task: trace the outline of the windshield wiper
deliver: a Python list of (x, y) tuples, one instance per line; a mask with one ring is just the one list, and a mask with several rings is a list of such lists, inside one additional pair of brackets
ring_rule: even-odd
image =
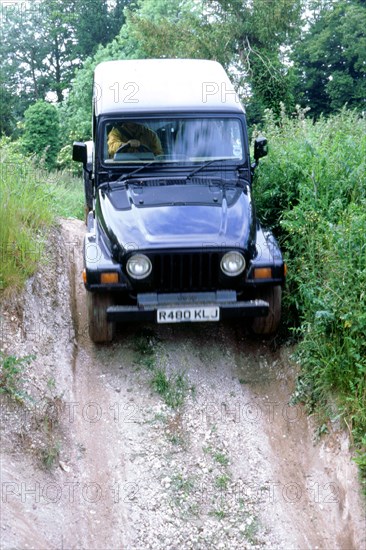
[(185, 179), (187, 180), (191, 178), (197, 173), (212, 164), (216, 162), (231, 161), (236, 160), (232, 158), (224, 157), (226, 158), (219, 158), (213, 159), (209, 161), (205, 162), (205, 163), (198, 167), (189, 174), (187, 175)]
[(130, 173), (121, 175), (120, 177), (113, 181), (109, 181), (101, 184), (97, 187), (100, 189), (106, 187), (110, 190), (112, 185), (113, 186), (118, 183), (122, 184), (123, 186), (125, 181), (131, 178), (136, 174), (153, 165), (154, 164), (161, 163), (162, 161), (155, 159), (144, 165), (139, 167), (131, 172)]
[(125, 175), (120, 176), (120, 177), (112, 183), (123, 182), (126, 180), (130, 179), (136, 174), (155, 164), (161, 163), (163, 161), (155, 159), (148, 163), (143, 165), (129, 173)]

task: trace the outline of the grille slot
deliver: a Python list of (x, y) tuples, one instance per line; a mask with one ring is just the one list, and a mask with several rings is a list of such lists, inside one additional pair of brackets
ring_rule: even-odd
[(153, 269), (154, 287), (161, 292), (178, 292), (214, 290), (218, 288), (220, 275), (220, 256), (219, 252), (198, 252), (191, 253), (184, 252), (180, 253), (161, 253), (154, 255), (149, 254), (153, 264)]

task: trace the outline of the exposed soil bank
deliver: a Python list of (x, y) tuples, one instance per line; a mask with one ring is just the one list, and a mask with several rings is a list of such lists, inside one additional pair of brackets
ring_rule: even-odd
[[(142, 549), (208, 548), (333, 549), (346, 550), (366, 548), (365, 511), (361, 501), (356, 467), (351, 460), (346, 434), (336, 430), (315, 443), (314, 427), (301, 406), (289, 406), (296, 373), (287, 347), (273, 352), (270, 343), (251, 341), (237, 324), (149, 327), (142, 337), (156, 346), (152, 366), (141, 356), (141, 327), (120, 327), (116, 341), (107, 346), (94, 346), (87, 335), (85, 293), (81, 280), (83, 223), (65, 219), (60, 230), (53, 230), (47, 260), (28, 284), (16, 307), (5, 306), (2, 315), (2, 350), (18, 356), (33, 353), (36, 357), (27, 370), (24, 388), (35, 400), (18, 406), (2, 395), (2, 431), (1, 480), (2, 484), (1, 549)], [(165, 371), (173, 384), (177, 373), (184, 373), (186, 393), (183, 405), (176, 410), (169, 407), (150, 385), (155, 370)]]

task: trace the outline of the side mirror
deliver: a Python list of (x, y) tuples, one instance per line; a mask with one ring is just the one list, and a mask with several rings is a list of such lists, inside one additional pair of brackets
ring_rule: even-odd
[(86, 143), (80, 142), (74, 142), (73, 145), (73, 157), (72, 155), (73, 160), (78, 162), (82, 162), (84, 166), (85, 167), (87, 163), (87, 147)]
[(254, 158), (256, 162), (257, 163), (259, 159), (267, 155), (268, 153), (268, 147), (267, 140), (264, 136), (260, 136), (255, 139), (254, 146)]

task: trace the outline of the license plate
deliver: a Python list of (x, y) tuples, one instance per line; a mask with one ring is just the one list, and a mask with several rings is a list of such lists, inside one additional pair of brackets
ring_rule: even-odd
[(220, 308), (212, 306), (213, 307), (191, 307), (169, 308), (162, 308), (157, 310), (157, 323), (169, 323), (192, 322), (200, 322), (219, 321), (220, 317)]

